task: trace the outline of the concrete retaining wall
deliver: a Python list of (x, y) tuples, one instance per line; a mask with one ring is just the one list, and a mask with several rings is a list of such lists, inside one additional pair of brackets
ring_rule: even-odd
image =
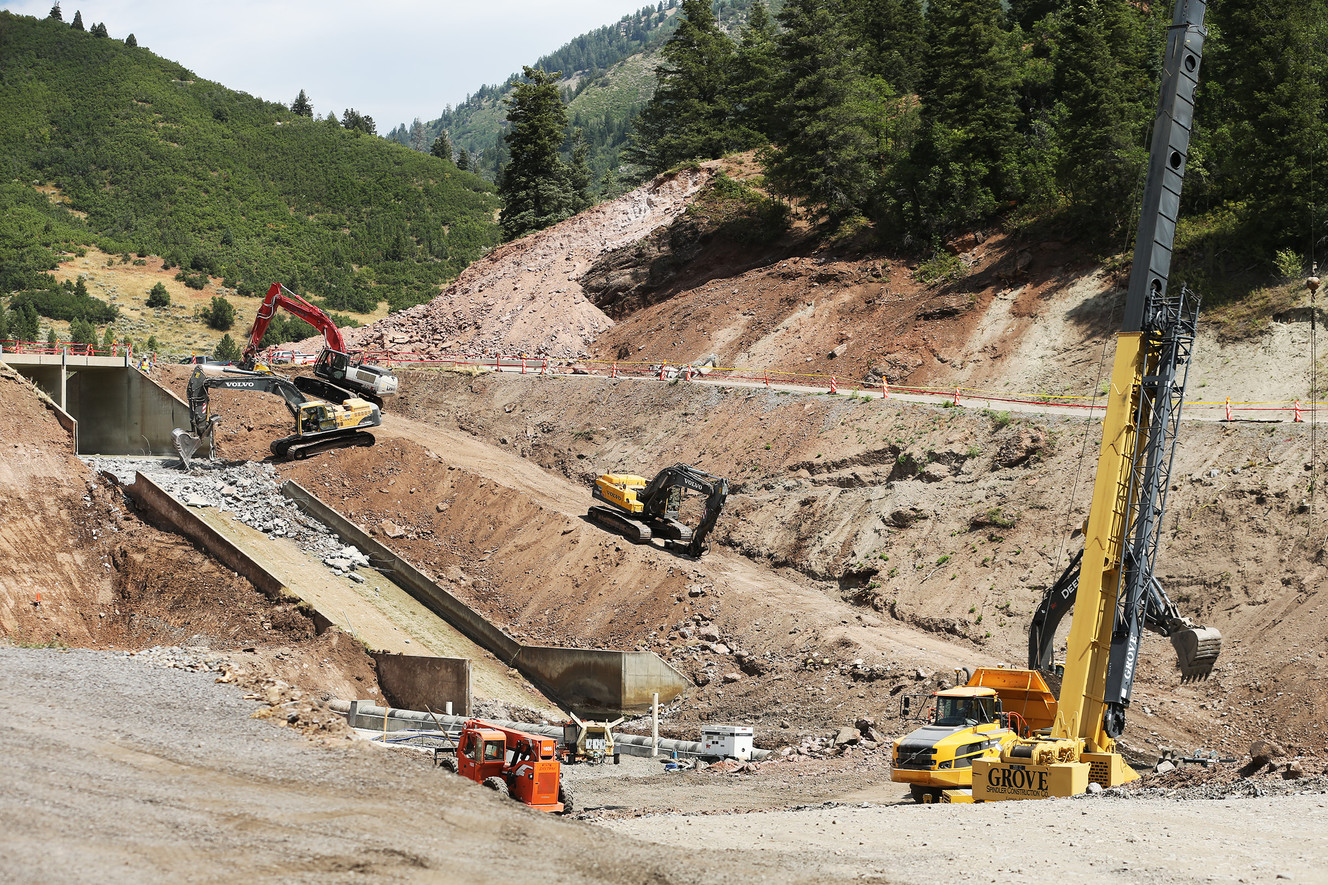
[(388, 701), (396, 706), (416, 710), (443, 711), (450, 702), (453, 711), (468, 716), (472, 705), (471, 660), (463, 658), (448, 658), (407, 655), (388, 652), (370, 652), (376, 663), (379, 685)]
[(136, 473), (135, 482), (124, 487), (125, 492), (136, 504), (140, 513), (146, 516), (149, 522), (158, 527), (185, 537), (232, 570), (246, 578), (259, 590), (272, 599), (280, 599), (290, 596), (283, 583), (230, 541), (204, 522), (187, 507), (141, 473)]
[(654, 653), (527, 646), (522, 645), (456, 597), (430, 580), (410, 564), (293, 481), (285, 482), (281, 492), (337, 533), (344, 542), (358, 546), (377, 568), (383, 569), (411, 594), (471, 640), (517, 670), (527, 680), (556, 703), (582, 717), (602, 719), (649, 712), (652, 693), (658, 692), (662, 703), (671, 702), (690, 685), (686, 678)]

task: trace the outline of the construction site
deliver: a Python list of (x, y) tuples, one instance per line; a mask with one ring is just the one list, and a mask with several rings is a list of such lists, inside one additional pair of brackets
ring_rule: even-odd
[[(803, 241), (740, 249), (692, 211), (715, 175), (744, 176), (742, 157), (683, 170), (488, 254), (430, 302), (347, 331), (277, 282), (262, 302), (240, 365), (200, 365), (7, 346), (2, 354), (0, 634), (3, 867), (19, 881), (302, 881), (793, 882), (1112, 881), (1148, 883), (1320, 881), (1328, 791), (1325, 656), (1323, 454), (1316, 430), (1313, 278), (1255, 335), (1237, 339), (1206, 331), (1196, 299), (1165, 271), (1174, 224), (1144, 216), (1132, 274), (1074, 263), (1065, 245), (992, 232), (949, 244), (968, 272), (943, 284), (924, 282), (915, 262)], [(296, 345), (306, 364), (256, 348), (275, 310), (312, 322), (321, 336)], [(59, 271), (99, 288), (95, 254)]]

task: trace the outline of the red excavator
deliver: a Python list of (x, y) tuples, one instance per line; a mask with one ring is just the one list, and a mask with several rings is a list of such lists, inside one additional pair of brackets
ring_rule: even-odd
[(435, 750), (436, 764), (539, 810), (548, 812), (571, 813), (573, 806), (571, 795), (561, 782), (561, 770), (556, 739), (530, 734), (478, 719), (469, 719), (464, 724), (453, 756), (451, 750)]
[(389, 368), (355, 362), (347, 352), (339, 329), (325, 312), (278, 283), (273, 283), (258, 310), (240, 365), (242, 369), (253, 370), (260, 347), (260, 343), (277, 309), (281, 308), (313, 326), (324, 335), (325, 345), (313, 368), (314, 377), (299, 376), (294, 379), (295, 386), (302, 392), (329, 402), (340, 403), (355, 397), (367, 400), (382, 408), (384, 396), (397, 393), (398, 380)]

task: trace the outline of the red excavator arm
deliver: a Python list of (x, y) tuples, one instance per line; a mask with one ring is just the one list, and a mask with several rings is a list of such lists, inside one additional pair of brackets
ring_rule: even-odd
[(277, 309), (281, 308), (312, 325), (324, 335), (326, 348), (344, 353), (345, 346), (339, 330), (326, 313), (296, 294), (287, 290), (279, 283), (274, 283), (268, 291), (257, 312), (241, 362), (243, 368), (252, 369), (263, 337)]

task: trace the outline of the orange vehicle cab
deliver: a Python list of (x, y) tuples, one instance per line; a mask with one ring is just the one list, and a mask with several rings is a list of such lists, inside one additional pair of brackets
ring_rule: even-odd
[(501, 779), (510, 797), (541, 811), (562, 812), (565, 806), (559, 797), (561, 769), (557, 756), (557, 740), (498, 727), (480, 720), (468, 720), (463, 728), (457, 752), (457, 773), (480, 784), (492, 778)]

